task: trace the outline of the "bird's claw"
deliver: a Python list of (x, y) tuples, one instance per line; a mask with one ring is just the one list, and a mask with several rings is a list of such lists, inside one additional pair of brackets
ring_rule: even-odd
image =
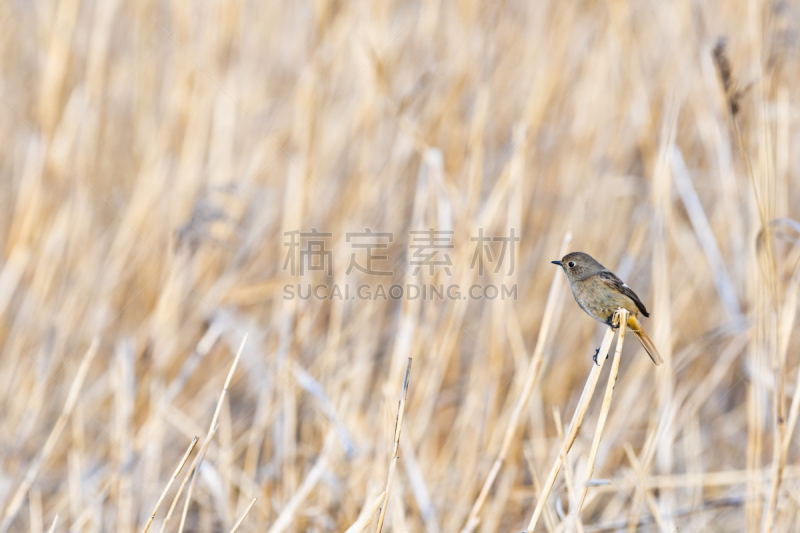
[[(600, 348), (598, 347), (595, 352), (595, 353), (592, 358), (594, 363), (599, 366), (599, 364), (597, 360), (597, 356), (598, 358)], [(607, 352), (605, 359), (607, 360), (609, 355)]]

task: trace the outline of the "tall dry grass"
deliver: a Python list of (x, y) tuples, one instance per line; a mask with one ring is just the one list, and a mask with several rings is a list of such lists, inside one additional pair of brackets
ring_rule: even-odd
[[(630, 336), (620, 359), (604, 364), (618, 374), (606, 413), (597, 393), (542, 510), (537, 531), (796, 531), (800, 518), (800, 452), (794, 434), (800, 409), (800, 341), (793, 333), (800, 290), (800, 218), (797, 144), (800, 7), (793, 2), (527, 1), (318, 2), (6, 0), (0, 3), (0, 246), (0, 531), (142, 532), (157, 507), (150, 532), (161, 526), (171, 501), (186, 531), (372, 531), (385, 511), (383, 531), (525, 530), (560, 452), (583, 388), (604, 331), (575, 305), (552, 264), (570, 231), (572, 249), (590, 253), (628, 282), (653, 312), (644, 324), (666, 361), (657, 370)], [(283, 286), (298, 283), (459, 283), (517, 283), (518, 300), (285, 300)], [(334, 273), (309, 272), (301, 280), (282, 269), (287, 252), (283, 232), (313, 228), (331, 233)], [(381, 281), (347, 268), (352, 248), (345, 234), (367, 229), (394, 233), (384, 266), (395, 273)], [(453, 230), (452, 272), (413, 272), (409, 230)], [(514, 273), (470, 270), (476, 234), (507, 235), (513, 227), (518, 237)], [(398, 402), (408, 357), (413, 358), (399, 442), (394, 441)], [(726, 39), (727, 76), (718, 75), (713, 52), (721, 35)], [(245, 333), (248, 339), (218, 408), (219, 396)], [(194, 437), (207, 438), (206, 448), (184, 457)], [(384, 509), (389, 464), (396, 465)], [(602, 439), (592, 442), (602, 416)], [(586, 484), (590, 453), (595, 469)]]

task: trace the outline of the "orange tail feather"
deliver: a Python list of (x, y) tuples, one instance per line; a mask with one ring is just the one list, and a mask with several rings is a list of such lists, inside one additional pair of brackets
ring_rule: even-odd
[(657, 366), (663, 363), (663, 360), (653, 342), (644, 330), (641, 324), (636, 316), (629, 316), (627, 323), (628, 328), (635, 334), (646, 351), (652, 360)]

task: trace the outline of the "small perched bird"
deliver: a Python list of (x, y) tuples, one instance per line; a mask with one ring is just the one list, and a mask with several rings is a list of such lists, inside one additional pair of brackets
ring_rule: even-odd
[(620, 308), (625, 309), (630, 313), (626, 326), (635, 334), (650, 357), (656, 365), (660, 365), (663, 361), (655, 346), (644, 330), (638, 319), (639, 310), (646, 317), (650, 316), (637, 294), (614, 274), (590, 256), (581, 252), (572, 252), (563, 257), (560, 261), (551, 261), (561, 267), (570, 283), (575, 300), (585, 312), (598, 321), (613, 327), (612, 323), (615, 311)]

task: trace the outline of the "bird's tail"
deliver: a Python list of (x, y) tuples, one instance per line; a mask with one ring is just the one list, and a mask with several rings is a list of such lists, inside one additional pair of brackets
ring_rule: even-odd
[(627, 321), (628, 328), (635, 334), (650, 357), (657, 366), (663, 363), (663, 359), (658, 352), (653, 342), (644, 330), (641, 324), (636, 316), (630, 315)]

